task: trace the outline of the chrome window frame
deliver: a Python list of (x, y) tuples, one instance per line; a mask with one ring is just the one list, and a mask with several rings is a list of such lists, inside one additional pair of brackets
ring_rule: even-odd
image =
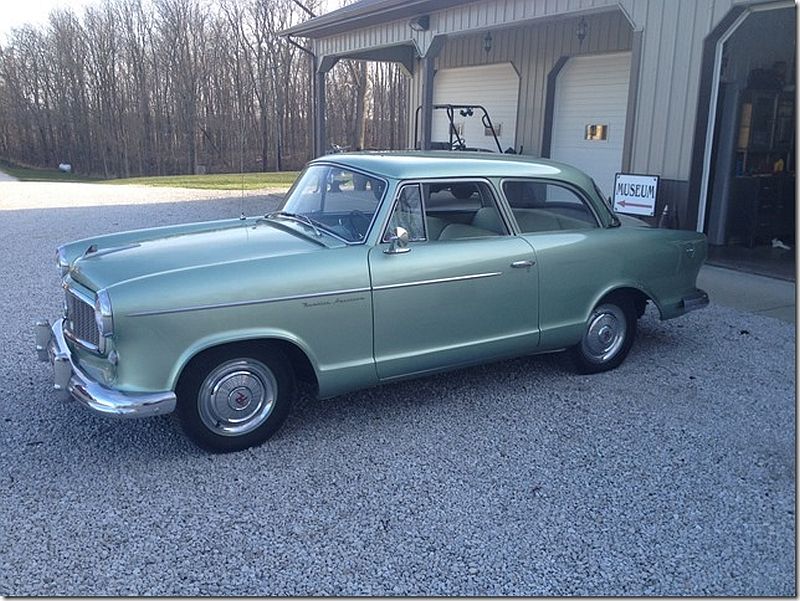
[(424, 235), (422, 239), (409, 239), (409, 243), (414, 242), (429, 242), (428, 236), (427, 217), (425, 210), (425, 201), (423, 189), (420, 182), (415, 182), (409, 181), (407, 182), (399, 182), (396, 187), (394, 198), (387, 214), (386, 224), (379, 238), (379, 244), (387, 244), (391, 242), (385, 239), (388, 232), (388, 228), (391, 222), (392, 216), (399, 202), (400, 196), (403, 190), (408, 187), (417, 186), (419, 194), (422, 216)]
[(304, 169), (300, 172), (290, 188), (287, 192), (280, 207), (283, 207), (294, 191), (305, 172), (310, 168), (316, 166), (322, 166), (335, 167), (343, 169), (381, 181), (384, 185), (384, 189), (380, 198), (376, 202), (376, 207), (369, 225), (362, 240), (358, 241), (350, 241), (325, 227), (319, 228), (324, 232), (339, 240), (348, 246), (356, 246), (366, 244), (374, 227), (381, 208), (385, 201), (390, 184), (389, 180), (376, 174), (341, 163), (329, 160), (316, 160), (306, 165)]
[(506, 182), (527, 182), (558, 186), (572, 191), (588, 209), (595, 221), (595, 227), (592, 229), (604, 229), (603, 223), (599, 216), (597, 211), (593, 204), (584, 190), (578, 186), (567, 182), (547, 178), (525, 177), (507, 177), (499, 179), (499, 188), (504, 200), (510, 211), (515, 223), (517, 230), (520, 235), (534, 234), (540, 233), (545, 234), (553, 232), (578, 231), (576, 230), (551, 230), (539, 232), (523, 232), (520, 227), (513, 213), (513, 208), (508, 198), (505, 193), (504, 186)]

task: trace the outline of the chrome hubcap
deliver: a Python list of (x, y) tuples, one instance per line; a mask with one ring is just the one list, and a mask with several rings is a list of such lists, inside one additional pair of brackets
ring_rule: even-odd
[(612, 304), (604, 304), (595, 309), (589, 319), (586, 331), (581, 344), (584, 355), (591, 361), (597, 363), (604, 363), (613, 358), (621, 349), (625, 339), (627, 329), (627, 325), (624, 313), (620, 308)]
[(201, 386), (198, 398), (199, 413), (204, 425), (217, 434), (225, 436), (237, 436), (245, 434), (259, 427), (269, 416), (274, 406), (277, 393), (277, 382), (273, 373), (266, 365), (253, 359), (238, 359), (223, 363), (208, 375)]

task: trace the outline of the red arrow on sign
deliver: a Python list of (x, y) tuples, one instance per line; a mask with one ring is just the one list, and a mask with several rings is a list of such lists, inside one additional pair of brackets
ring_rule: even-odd
[(643, 208), (649, 209), (651, 205), (629, 202), (628, 202), (623, 199), (624, 200), (621, 200), (617, 203), (618, 205), (623, 207), (623, 208), (627, 206)]

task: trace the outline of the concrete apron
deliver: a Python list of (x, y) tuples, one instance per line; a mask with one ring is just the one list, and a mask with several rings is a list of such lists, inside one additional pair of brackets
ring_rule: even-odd
[(712, 304), (717, 304), (779, 319), (791, 323), (796, 323), (796, 284), (792, 282), (704, 264), (698, 277), (698, 287), (708, 292)]

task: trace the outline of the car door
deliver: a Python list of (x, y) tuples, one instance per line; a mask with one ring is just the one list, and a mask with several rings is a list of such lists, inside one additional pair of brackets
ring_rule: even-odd
[[(488, 181), (465, 181), (438, 183), (410, 183), (398, 188), (394, 207), (379, 245), (371, 249), (369, 257), (374, 315), (374, 354), (379, 378), (386, 379), (462, 365), (534, 351), (539, 343), (537, 269), (533, 248), (524, 239), (511, 235), (497, 208), (497, 201)], [(389, 237), (397, 226), (406, 228), (411, 238), (406, 252), (392, 252)]]

